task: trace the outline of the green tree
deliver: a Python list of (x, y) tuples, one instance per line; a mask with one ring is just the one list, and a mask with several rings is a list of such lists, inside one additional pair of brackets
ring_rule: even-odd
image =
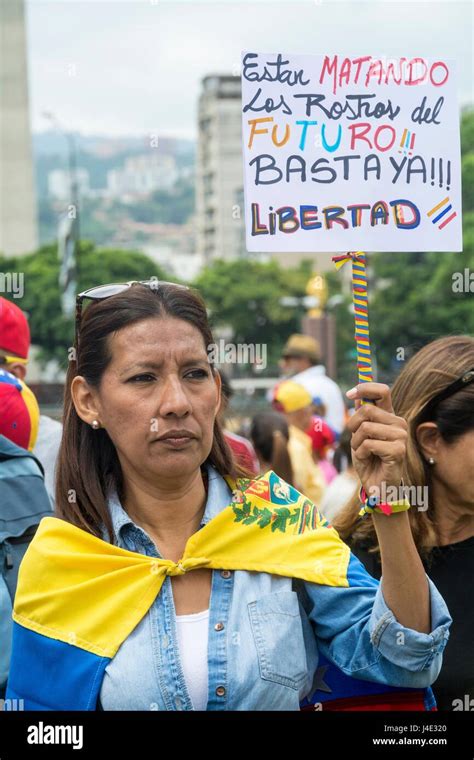
[(460, 129), (461, 135), (461, 154), (463, 155), (474, 152), (474, 110), (472, 107), (468, 107), (462, 112), (461, 119), (461, 125)]
[(464, 110), (461, 120), (461, 149), (462, 187), (463, 213), (470, 211), (474, 211), (474, 109), (470, 108)]
[(469, 212), (464, 219), (464, 249), (462, 254), (433, 252), (404, 254), (377, 254), (370, 257), (372, 272), (375, 276), (376, 287), (371, 289), (369, 313), (372, 341), (376, 351), (381, 378), (390, 379), (413, 353), (427, 343), (443, 335), (454, 334), (474, 334), (473, 289), (458, 294), (453, 286), (453, 282), (459, 272), (469, 271), (474, 272), (474, 212)]
[(282, 269), (276, 261), (266, 263), (245, 259), (233, 261), (217, 260), (202, 271), (194, 284), (201, 292), (210, 310), (213, 327), (230, 326), (233, 331), (232, 341), (236, 343), (258, 343), (267, 345), (267, 374), (274, 374), (277, 369), (277, 364), (283, 346), (290, 334), (301, 330), (301, 320), (305, 312), (304, 306), (290, 307), (284, 305), (281, 300), (287, 296), (301, 297), (305, 295), (305, 287), (311, 273), (312, 261), (306, 261), (296, 268)]
[(462, 159), (462, 195), (463, 213), (474, 211), (474, 151), (466, 154)]
[[(0, 272), (22, 273), (24, 277), (24, 296), (14, 301), (29, 315), (32, 342), (41, 346), (40, 360), (46, 361), (53, 358), (57, 359), (63, 367), (67, 368), (67, 349), (73, 344), (74, 328), (74, 319), (62, 315), (58, 280), (59, 274), (59, 263), (56, 245), (47, 245), (32, 253), (21, 257), (10, 257), (0, 256)], [(98, 284), (147, 279), (153, 276), (163, 279), (173, 279), (166, 275), (163, 269), (144, 254), (132, 251), (109, 249), (98, 249), (89, 242), (81, 241), (79, 251), (79, 273), (78, 292)]]

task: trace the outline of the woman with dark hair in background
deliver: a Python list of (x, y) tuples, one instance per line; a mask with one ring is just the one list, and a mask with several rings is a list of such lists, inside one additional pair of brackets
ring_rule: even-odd
[[(444, 596), (453, 619), (453, 623), (441, 673), (433, 688), (440, 709), (471, 709), (465, 706), (474, 696), (474, 382), (474, 338), (467, 336), (453, 336), (437, 340), (424, 347), (408, 362), (393, 385), (392, 394), (394, 410), (408, 422), (409, 435), (403, 477), (413, 507), (409, 514), (414, 539), (428, 574)], [(333, 521), (334, 526), (373, 576), (379, 578), (381, 574), (379, 546), (372, 522), (358, 519), (359, 500), (355, 497)]]
[[(392, 515), (373, 514), (385, 564), (382, 584), (372, 579), (307, 497), (272, 472), (253, 480), (241, 479), (219, 425), (220, 377), (209, 356), (213, 341), (203, 300), (187, 287), (153, 281), (94, 287), (77, 297), (75, 359), (69, 367), (65, 391), (64, 426), (56, 488), (58, 517), (44, 517), (22, 563), (15, 602), (12, 659), (6, 697), (24, 700), (25, 709), (135, 710), (299, 710), (300, 702), (311, 693), (321, 655), (337, 663), (344, 672), (377, 683), (421, 689), (437, 678), (451, 621), (445, 603), (425, 573), (411, 537), (405, 502), (391, 504)], [(358, 472), (366, 489), (383, 482), (398, 483), (405, 454), (405, 422), (393, 414), (388, 386), (367, 383), (362, 393), (376, 403), (369, 411), (378, 422), (378, 437), (368, 440), (362, 426), (368, 409), (360, 409), (351, 419)], [(82, 301), (93, 300), (81, 317)], [(360, 385), (350, 398), (362, 398)]]
[(221, 381), (221, 405), (219, 413), (219, 420), (222, 427), (225, 440), (232, 451), (235, 460), (242, 468), (248, 472), (249, 476), (256, 476), (260, 473), (259, 465), (256, 453), (250, 441), (246, 438), (228, 429), (225, 424), (226, 420), (226, 414), (230, 401), (234, 394), (229, 378), (225, 372), (219, 369)]
[(260, 464), (260, 472), (264, 473), (271, 469), (280, 477), (290, 484), (294, 486), (293, 472), (288, 449), (289, 433), (288, 424), (282, 415), (276, 412), (269, 411), (258, 413), (253, 417), (250, 431), (250, 435)]

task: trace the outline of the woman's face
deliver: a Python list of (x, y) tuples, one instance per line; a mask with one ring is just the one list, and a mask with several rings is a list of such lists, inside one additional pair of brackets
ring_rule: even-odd
[(82, 419), (90, 424), (93, 419), (98, 419), (115, 445), (124, 475), (151, 480), (174, 481), (193, 474), (206, 459), (212, 447), (214, 422), (220, 403), (220, 377), (212, 375), (202, 335), (199, 330), (186, 321), (170, 317), (145, 319), (120, 330), (109, 337), (112, 360), (103, 376), (98, 390), (89, 388), (83, 379), (75, 378), (72, 390), (76, 408)]

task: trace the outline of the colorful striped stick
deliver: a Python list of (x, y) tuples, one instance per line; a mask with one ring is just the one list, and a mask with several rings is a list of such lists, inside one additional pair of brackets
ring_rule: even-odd
[(360, 383), (373, 381), (371, 352), (368, 315), (368, 305), (366, 259), (364, 252), (349, 252), (340, 256), (332, 257), (338, 270), (348, 261), (352, 261), (352, 292), (355, 315), (355, 336), (357, 355), (358, 381)]

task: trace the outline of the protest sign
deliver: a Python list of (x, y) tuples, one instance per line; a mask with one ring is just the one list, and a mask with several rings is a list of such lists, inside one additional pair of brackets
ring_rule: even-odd
[(369, 56), (266, 54), (246, 51), (242, 60), (242, 107), (247, 251), (341, 252), (351, 250), (378, 251), (462, 251), (459, 115), (456, 94), (454, 62), (439, 59), (415, 58), (380, 59)]

